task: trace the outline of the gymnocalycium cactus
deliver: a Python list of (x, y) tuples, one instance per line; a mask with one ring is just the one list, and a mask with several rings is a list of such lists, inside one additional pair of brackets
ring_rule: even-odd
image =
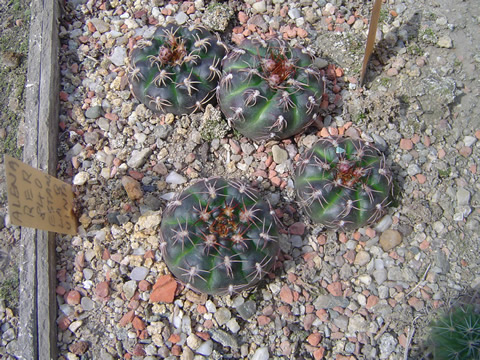
[(431, 330), (429, 339), (433, 354), (435, 360), (461, 360), (480, 359), (480, 314), (476, 312), (472, 305), (455, 307), (452, 311), (441, 316), (430, 325)]
[(209, 294), (232, 294), (253, 286), (273, 267), (279, 248), (277, 228), (269, 206), (264, 201), (259, 201), (255, 191), (247, 185), (236, 181), (230, 181), (220, 178), (212, 178), (197, 182), (180, 193), (169, 203), (164, 212), (160, 231), (161, 235), (161, 247), (163, 258), (171, 272), (181, 281), (191, 288)]
[(305, 153), (298, 163), (294, 181), (299, 203), (314, 222), (335, 229), (352, 230), (377, 221), (385, 212), (387, 207), (390, 203), (393, 187), (391, 174), (386, 165), (384, 156), (379, 153), (376, 148), (363, 141), (340, 137), (322, 138), (315, 143), (311, 149)]
[(232, 50), (222, 62), (223, 74), (217, 89), (218, 102), (229, 123), (243, 135), (256, 141), (274, 138), (283, 139), (294, 135), (300, 132), (317, 118), (324, 89), (324, 85), (320, 72), (312, 63), (312, 56), (308, 54), (306, 50), (298, 47), (292, 48), (277, 38), (264, 43), (257, 41), (245, 40), (239, 47)]
[(172, 113), (178, 115), (194, 112), (201, 109), (215, 97), (215, 92), (221, 73), (221, 61), (226, 52), (226, 46), (215, 36), (203, 28), (197, 26), (181, 27), (170, 24), (165, 27), (159, 27), (151, 39), (140, 41), (130, 54), (130, 67), (128, 77), (131, 89), (136, 98), (154, 112), (161, 113)]

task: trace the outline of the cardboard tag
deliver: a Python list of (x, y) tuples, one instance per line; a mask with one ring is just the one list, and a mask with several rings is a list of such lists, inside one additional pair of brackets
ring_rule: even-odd
[(10, 222), (15, 225), (23, 226), (65, 234), (74, 235), (77, 233), (77, 223), (73, 211), (73, 193), (69, 185), (10, 156), (5, 154), (4, 160), (7, 184), (8, 204)]

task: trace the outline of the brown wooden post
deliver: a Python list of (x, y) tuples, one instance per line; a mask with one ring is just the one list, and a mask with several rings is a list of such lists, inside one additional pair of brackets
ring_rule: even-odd
[[(59, 65), (58, 56), (59, 46), (58, 29), (60, 10), (58, 0), (32, 0), (32, 12), (30, 32), (26, 92), (24, 162), (51, 175), (56, 175), (59, 102)], [(18, 356), (22, 359), (57, 359), (56, 334), (56, 302), (55, 287), (56, 283), (55, 256), (55, 234), (23, 227), (21, 234), (20, 285), (20, 296), (18, 346)]]

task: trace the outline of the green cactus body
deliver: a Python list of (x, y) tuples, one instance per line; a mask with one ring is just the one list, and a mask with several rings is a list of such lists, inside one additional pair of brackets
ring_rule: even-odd
[(256, 192), (245, 184), (220, 178), (212, 178), (197, 182), (176, 196), (169, 204), (164, 212), (161, 227), (161, 248), (164, 260), (172, 273), (182, 282), (192, 289), (209, 294), (232, 294), (251, 287), (272, 269), (279, 249), (278, 232), (268, 204), (258, 200)]
[(321, 139), (299, 160), (295, 177), (295, 186), (299, 203), (314, 222), (335, 229), (351, 230), (377, 221), (385, 212), (390, 202), (393, 188), (391, 172), (386, 168), (385, 158), (372, 146), (362, 141), (339, 137)]
[(200, 110), (216, 96), (214, 92), (221, 74), (221, 60), (226, 52), (226, 46), (218, 39), (205, 29), (198, 27), (180, 27), (170, 24), (165, 27), (159, 27), (155, 32), (152, 39), (141, 41), (132, 51), (130, 55), (130, 67), (128, 75), (131, 89), (136, 98), (154, 112), (161, 113), (172, 113), (178, 115), (190, 113)]
[(480, 359), (480, 314), (476, 312), (472, 305), (460, 307), (456, 307), (452, 311), (441, 316), (430, 325), (431, 329), (429, 340), (430, 344), (435, 360), (467, 360)]
[(312, 58), (305, 49), (297, 48), (291, 48), (277, 39), (264, 44), (248, 40), (244, 41), (239, 48), (232, 50), (222, 62), (223, 74), (217, 89), (218, 102), (222, 111), (231, 125), (243, 135), (256, 141), (268, 139), (282, 139), (295, 135), (311, 124), (318, 116), (324, 85), (319, 70), (312, 65)]

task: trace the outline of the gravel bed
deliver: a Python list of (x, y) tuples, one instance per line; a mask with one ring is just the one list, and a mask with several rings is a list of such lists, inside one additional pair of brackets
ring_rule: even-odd
[[(281, 0), (233, 1), (217, 4), (200, 1), (182, 2), (113, 0), (109, 2), (69, 0), (60, 27), (61, 95), (59, 177), (73, 185), (78, 205), (79, 235), (57, 237), (58, 346), (62, 359), (179, 359), (403, 359), (407, 350), (410, 358), (419, 358), (424, 351), (425, 327), (437, 310), (480, 284), (478, 268), (480, 205), (478, 165), (480, 153), (480, 118), (473, 99), (480, 94), (474, 70), (480, 60), (470, 52), (458, 53), (480, 38), (461, 22), (479, 25), (480, 18), (461, 5), (462, 18), (446, 11), (446, 3), (434, 8), (422, 2), (388, 0), (382, 11), (377, 54), (373, 57), (365, 88), (357, 85), (371, 6), (363, 2), (287, 1)], [(156, 25), (198, 23), (219, 32), (225, 43), (237, 43), (254, 33), (276, 34), (291, 43), (309, 46), (318, 57), (317, 63), (327, 80), (328, 111), (323, 120), (324, 127), (311, 127), (303, 134), (287, 140), (255, 143), (234, 133), (214, 106), (192, 116), (156, 116), (131, 96), (126, 77), (127, 55), (134, 42), (152, 35)], [(273, 206), (285, 229), (280, 239), (282, 251), (276, 269), (256, 289), (231, 296), (206, 296), (197, 294), (174, 282), (161, 258), (157, 233), (164, 207), (174, 192), (180, 191), (197, 178), (220, 176), (252, 182)], [(292, 177), (296, 160), (319, 138), (337, 134), (358, 137), (371, 142), (386, 153), (388, 165), (393, 169), (397, 196), (395, 204), (377, 224), (349, 233), (330, 231), (314, 226), (295, 204)], [(457, 43), (453, 30), (468, 32), (465, 43)], [(9, 331), (2, 326), (2, 340)], [(0, 321), (5, 312), (0, 304)]]

